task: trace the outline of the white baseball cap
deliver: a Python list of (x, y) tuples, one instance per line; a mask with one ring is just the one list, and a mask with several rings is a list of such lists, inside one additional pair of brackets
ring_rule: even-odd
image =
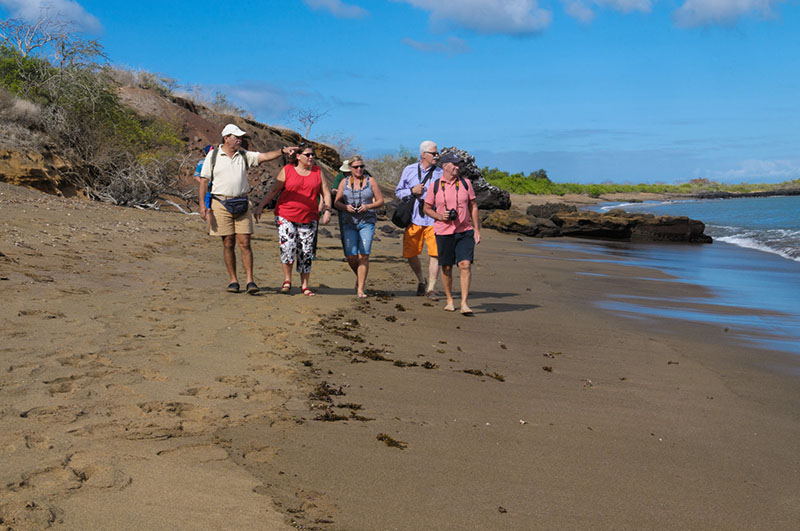
[(246, 133), (234, 124), (227, 124), (223, 129), (221, 134), (223, 138), (227, 136), (232, 134), (239, 137), (246, 135)]

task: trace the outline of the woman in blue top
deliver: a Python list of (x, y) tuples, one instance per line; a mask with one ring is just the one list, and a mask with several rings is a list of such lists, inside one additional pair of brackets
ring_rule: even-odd
[(350, 158), (351, 175), (341, 181), (337, 190), (334, 206), (340, 211), (343, 221), (344, 251), (350, 267), (356, 276), (356, 290), (358, 298), (367, 298), (364, 289), (369, 266), (369, 257), (377, 219), (374, 209), (378, 208), (384, 204), (383, 196), (377, 181), (365, 175), (363, 158), (357, 155)]

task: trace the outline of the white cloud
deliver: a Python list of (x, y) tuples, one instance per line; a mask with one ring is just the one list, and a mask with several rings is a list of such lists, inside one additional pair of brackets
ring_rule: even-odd
[(652, 0), (561, 0), (565, 11), (568, 15), (584, 23), (590, 22), (595, 16), (595, 12), (593, 8), (607, 8), (624, 13), (628, 13), (636, 11), (640, 12), (649, 13), (652, 9)]
[(537, 0), (395, 0), (404, 2), (421, 9), (430, 12), (431, 21), (435, 23), (454, 23), (466, 29), (488, 34), (529, 35), (541, 32), (549, 26), (552, 21), (552, 12), (538, 7)]
[(221, 92), (229, 94), (234, 102), (241, 105), (255, 115), (263, 115), (273, 119), (289, 111), (292, 107), (291, 96), (282, 88), (268, 82), (246, 82), (235, 85), (227, 85), (220, 88)]
[(724, 170), (708, 170), (704, 172), (707, 178), (723, 182), (777, 182), (794, 179), (800, 172), (800, 161), (787, 159), (767, 160), (751, 159), (742, 161), (737, 167)]
[(408, 38), (402, 39), (405, 44), (419, 51), (426, 52), (444, 53), (451, 55), (471, 52), (472, 50), (465, 40), (455, 37), (450, 36), (445, 43), (439, 42), (421, 42)]
[(67, 24), (76, 31), (84, 31), (92, 33), (98, 33), (102, 30), (102, 26), (98, 19), (89, 13), (77, 2), (70, 0), (0, 0), (0, 5), (7, 9), (11, 18), (18, 18), (28, 22), (37, 21), (43, 15), (47, 17)]
[(685, 0), (684, 4), (672, 15), (678, 26), (691, 27), (718, 24), (731, 24), (741, 17), (754, 13), (763, 17), (772, 17), (772, 8), (785, 0)]
[(339, 0), (302, 0), (306, 5), (315, 10), (327, 10), (335, 16), (339, 18), (364, 18), (368, 13), (366, 10), (356, 5), (347, 4)]
[(591, 8), (587, 6), (585, 2), (580, 0), (562, 0), (565, 12), (572, 17), (583, 23), (587, 23), (594, 19), (595, 13)]

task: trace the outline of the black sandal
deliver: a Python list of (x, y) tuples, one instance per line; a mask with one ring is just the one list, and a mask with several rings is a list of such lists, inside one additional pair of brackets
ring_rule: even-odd
[(253, 295), (257, 294), (260, 290), (260, 288), (253, 282), (249, 282), (246, 286), (246, 292), (251, 295)]

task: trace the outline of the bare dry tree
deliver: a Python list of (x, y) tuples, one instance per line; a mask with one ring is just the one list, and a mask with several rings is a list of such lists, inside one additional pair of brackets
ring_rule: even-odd
[(66, 23), (46, 16), (48, 12), (44, 11), (34, 23), (28, 23), (20, 19), (7, 19), (0, 22), (0, 40), (7, 46), (15, 50), (24, 57), (29, 56), (34, 51), (45, 48), (49, 45), (65, 38), (68, 33)]
[(332, 108), (324, 111), (318, 109), (310, 108), (302, 108), (294, 111), (291, 115), (305, 128), (303, 136), (304, 138), (308, 139), (309, 137), (310, 130), (315, 123), (331, 112)]

